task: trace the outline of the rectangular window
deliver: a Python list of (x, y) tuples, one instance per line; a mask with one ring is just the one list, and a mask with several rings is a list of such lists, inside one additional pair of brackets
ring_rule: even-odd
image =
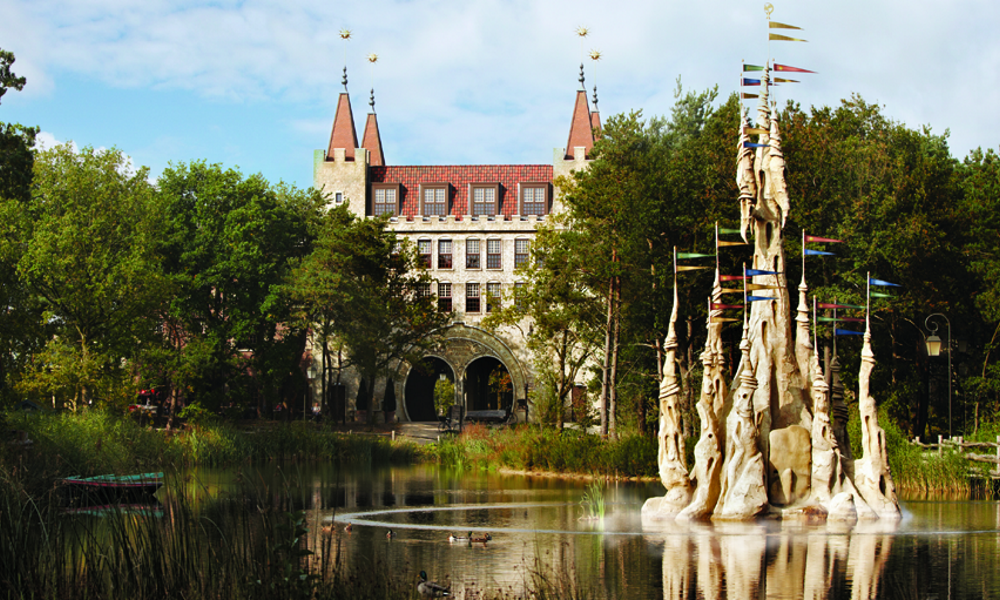
[(373, 187), (373, 214), (377, 216), (385, 214), (397, 216), (398, 200), (398, 185), (387, 186)]
[(529, 255), (529, 246), (530, 240), (526, 239), (516, 239), (515, 242), (514, 267), (518, 268), (527, 263)]
[(447, 203), (448, 191), (447, 186), (434, 185), (422, 187), (422, 216), (443, 216), (447, 215)]
[(480, 312), (480, 283), (466, 283), (466, 312), (472, 313), (476, 313)]
[(438, 269), (452, 269), (452, 240), (439, 240), (438, 265)]
[(416, 285), (416, 292), (418, 297), (423, 298), (431, 296), (431, 286), (430, 282), (418, 282)]
[(548, 205), (547, 194), (548, 189), (546, 185), (525, 185), (521, 187), (521, 215), (536, 215), (538, 216), (547, 214)]
[(481, 257), (480, 240), (476, 239), (468, 239), (466, 242), (466, 269), (481, 269)]
[(486, 312), (491, 312), (495, 309), (499, 308), (501, 304), (501, 283), (487, 283), (487, 295)]
[(418, 246), (419, 264), (425, 268), (430, 269), (432, 259), (431, 250), (432, 252), (431, 240), (418, 240)]
[(497, 214), (497, 203), (498, 185), (484, 186), (474, 186), (471, 188), (472, 202), (472, 216), (491, 216)]
[(452, 283), (439, 282), (437, 287), (438, 291), (438, 307), (441, 312), (452, 312)]
[(487, 241), (487, 269), (498, 269), (502, 268), (501, 251), (502, 244), (500, 239), (491, 239)]
[(336, 192), (335, 195), (335, 204), (338, 205), (342, 204), (343, 200), (343, 193), (341, 192)]
[(525, 309), (525, 304), (526, 284), (523, 282), (515, 282), (514, 297), (515, 306), (519, 309)]

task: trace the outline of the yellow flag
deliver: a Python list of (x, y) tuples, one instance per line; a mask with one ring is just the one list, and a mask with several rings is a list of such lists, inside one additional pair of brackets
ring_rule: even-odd
[(676, 269), (678, 272), (685, 271), (701, 270), (705, 269), (714, 268), (714, 267), (705, 266), (685, 265), (678, 265)]
[(769, 33), (769, 40), (784, 41), (794, 41), (807, 42), (807, 40), (795, 38), (779, 34), (773, 33)]
[(755, 134), (759, 134), (764, 135), (769, 134), (769, 130), (761, 128), (747, 127), (743, 127), (743, 133), (750, 135)]
[(711, 323), (720, 323), (733, 322), (737, 322), (741, 320), (740, 318), (720, 317), (711, 317), (710, 320)]
[(781, 29), (788, 29), (801, 30), (802, 28), (795, 26), (774, 21), (769, 21), (769, 28), (774, 29), (776, 28)]
[(719, 247), (730, 246), (743, 246), (748, 244), (744, 242), (731, 241), (727, 241), (719, 240), (717, 244)]

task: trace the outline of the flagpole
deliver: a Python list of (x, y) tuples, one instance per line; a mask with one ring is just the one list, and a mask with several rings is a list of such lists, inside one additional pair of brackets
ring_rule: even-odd
[(805, 251), (806, 235), (804, 227), (802, 230), (802, 275), (803, 281), (805, 280), (806, 260), (805, 261), (806, 253)]
[(866, 321), (866, 329), (870, 328), (869, 327), (870, 315), (870, 293), (871, 281), (870, 272), (867, 272), (866, 285), (866, 313), (865, 317)]
[(716, 269), (718, 273), (720, 269), (720, 261), (719, 254), (720, 256), (719, 243), (719, 231), (718, 222), (716, 221), (714, 226), (715, 232), (715, 243), (716, 265)]

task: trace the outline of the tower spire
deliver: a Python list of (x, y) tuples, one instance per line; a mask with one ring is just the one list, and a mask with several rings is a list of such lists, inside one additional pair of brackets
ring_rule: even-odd
[(369, 166), (384, 166), (385, 162), (375, 108), (375, 99), (374, 88), (371, 91), (369, 102), (371, 109), (367, 117), (366, 123), (363, 135), (361, 148), (368, 150), (369, 162)]

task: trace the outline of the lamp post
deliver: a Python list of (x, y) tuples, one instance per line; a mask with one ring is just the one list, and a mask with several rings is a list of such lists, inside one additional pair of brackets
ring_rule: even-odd
[(947, 326), (947, 338), (946, 342), (947, 346), (948, 362), (948, 395), (949, 417), (949, 440), (952, 436), (952, 383), (951, 332), (950, 322), (944, 314), (940, 313), (934, 313), (925, 318), (925, 326), (931, 334), (925, 340), (928, 356), (933, 357), (939, 356), (941, 351), (941, 339), (936, 335), (939, 325), (930, 321), (934, 317), (938, 317), (944, 320)]

